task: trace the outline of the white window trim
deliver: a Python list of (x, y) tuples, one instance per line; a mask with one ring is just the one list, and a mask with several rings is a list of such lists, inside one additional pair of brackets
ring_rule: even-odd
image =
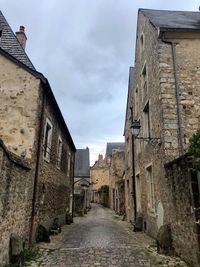
[(57, 153), (57, 154), (56, 166), (59, 170), (61, 166), (62, 150), (63, 142), (61, 137), (59, 134), (58, 138)]
[(50, 151), (48, 151), (48, 152), (45, 156), (45, 140), (46, 134), (47, 124), (51, 127), (50, 140), (48, 142), (48, 149), (51, 150), (52, 139), (53, 127), (52, 123), (51, 122), (47, 117), (46, 120), (44, 129), (43, 144), (43, 157), (45, 161), (50, 162)]
[[(150, 215), (155, 215), (156, 211), (156, 210), (155, 206), (156, 208), (155, 195), (155, 186), (153, 172), (153, 167), (152, 163), (151, 163), (146, 166), (145, 165), (146, 174), (147, 184), (147, 188), (148, 192), (147, 190), (148, 202), (148, 210)], [(147, 177), (148, 171), (149, 168), (151, 168), (152, 178), (150, 182), (148, 175)], [(152, 194), (153, 196), (153, 203), (152, 200)], [(152, 187), (152, 183), (153, 181), (153, 185)]]

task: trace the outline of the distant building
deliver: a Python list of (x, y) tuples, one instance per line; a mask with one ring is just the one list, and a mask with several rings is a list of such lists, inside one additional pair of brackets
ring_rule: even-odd
[[(2, 151), (7, 151), (7, 150), (21, 159), (20, 164), (23, 169), (25, 165), (23, 161), (29, 161), (29, 175), (23, 170), (24, 176), (20, 179), (26, 179), (26, 184), (18, 182), (14, 188), (15, 175), (11, 181), (8, 174), (4, 182), (7, 183), (8, 191), (16, 189), (11, 193), (15, 195), (15, 210), (10, 201), (11, 195), (7, 194), (7, 201), (3, 201), (4, 195), (0, 194), (0, 207), (4, 210), (0, 214), (0, 232), (4, 231), (3, 240), (0, 240), (0, 265), (9, 262), (9, 252), (10, 236), (15, 233), (21, 237), (29, 238), (30, 242), (36, 238), (38, 226), (41, 225), (49, 229), (55, 218), (58, 218), (61, 224), (65, 224), (66, 216), (72, 216), (73, 188), (73, 174), (75, 153), (76, 149), (71, 136), (48, 81), (44, 76), (36, 70), (25, 52), (26, 37), (23, 25), (15, 35), (1, 12), (0, 13), (0, 91), (1, 96), (0, 115), (0, 127), (1, 125), (0, 137), (6, 148)], [(9, 215), (4, 211), (10, 210)], [(15, 169), (16, 161), (12, 165)], [(0, 177), (2, 174), (2, 169), (0, 168)]]
[(88, 147), (85, 149), (77, 149), (75, 156), (75, 164), (74, 177), (74, 181), (76, 185), (76, 181), (79, 184), (89, 184), (90, 180), (90, 164), (89, 153), (89, 149)]
[(88, 147), (85, 149), (77, 149), (75, 156), (75, 164), (74, 179), (74, 183), (75, 203), (74, 201), (75, 212), (77, 215), (81, 213), (87, 212), (87, 211), (90, 207), (90, 162), (89, 153), (89, 149)]
[(112, 155), (112, 151), (115, 150), (124, 151), (125, 145), (125, 143), (123, 142), (108, 142), (106, 146), (106, 150), (105, 157), (108, 157)]
[(125, 214), (125, 208), (124, 204), (125, 200), (124, 191), (124, 174), (125, 158), (125, 154), (124, 150), (125, 144), (116, 142), (117, 143), (107, 143), (106, 150), (106, 154), (104, 159), (103, 155), (99, 155), (99, 158), (91, 168), (91, 201), (103, 204), (111, 208), (120, 214)]

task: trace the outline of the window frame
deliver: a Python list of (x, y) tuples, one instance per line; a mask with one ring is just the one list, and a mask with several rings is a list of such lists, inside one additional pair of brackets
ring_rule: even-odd
[(63, 142), (61, 137), (59, 134), (58, 138), (57, 153), (56, 167), (60, 170), (61, 166), (62, 158)]
[[(135, 176), (136, 186), (136, 193), (137, 205), (136, 209), (137, 207), (137, 212), (141, 212), (142, 210), (142, 204), (141, 189), (141, 176), (139, 172), (138, 173), (137, 172)], [(139, 205), (138, 203), (139, 201)]]
[(71, 154), (72, 153), (68, 152), (68, 156), (67, 165), (67, 176), (69, 177), (70, 176), (71, 164)]
[[(45, 161), (50, 162), (51, 156), (52, 137), (53, 135), (53, 126), (51, 122), (48, 118), (46, 118), (44, 130), (43, 143), (43, 157)], [(49, 126), (48, 134), (47, 132), (47, 126)]]
[(141, 73), (141, 81), (142, 101), (144, 103), (146, 98), (148, 94), (148, 69), (146, 59), (145, 61), (142, 68)]
[[(153, 172), (153, 168), (152, 164), (148, 164), (150, 165), (146, 166), (145, 171), (146, 169), (146, 176), (148, 192), (147, 191), (148, 199), (148, 209), (150, 213), (155, 214), (156, 209), (155, 206), (156, 208), (155, 193), (155, 186)], [(151, 168), (151, 172), (149, 171)], [(152, 175), (149, 175), (150, 174)]]
[(149, 138), (151, 138), (151, 123), (150, 108), (150, 103), (148, 100), (143, 110), (143, 133), (144, 137)]

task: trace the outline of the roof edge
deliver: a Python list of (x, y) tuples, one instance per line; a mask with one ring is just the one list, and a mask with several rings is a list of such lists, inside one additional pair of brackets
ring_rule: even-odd
[(50, 94), (51, 96), (56, 109), (61, 119), (62, 123), (63, 124), (66, 131), (67, 135), (69, 138), (71, 144), (74, 151), (76, 151), (76, 148), (73, 141), (67, 126), (63, 117), (62, 112), (61, 112), (54, 95), (48, 80), (43, 74), (37, 71), (30, 68), (4, 50), (5, 49), (0, 48), (0, 53), (2, 54), (16, 64), (24, 69), (37, 78), (40, 79), (43, 84), (46, 88)]

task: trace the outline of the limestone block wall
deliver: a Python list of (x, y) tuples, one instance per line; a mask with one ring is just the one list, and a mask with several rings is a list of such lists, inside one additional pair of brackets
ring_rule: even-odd
[(111, 196), (110, 199), (110, 207), (115, 210), (118, 211), (119, 205), (119, 192), (117, 182), (118, 182), (123, 179), (124, 174), (125, 170), (125, 153), (124, 151), (114, 150), (112, 152), (110, 169), (109, 170), (109, 195)]
[[(158, 32), (141, 12), (139, 13), (138, 24), (136, 46), (134, 91), (133, 96), (134, 119), (140, 120), (141, 127), (140, 132), (140, 136), (145, 137), (146, 132), (145, 127), (145, 120), (146, 104), (149, 103), (149, 120), (151, 137), (160, 138), (161, 142), (149, 142), (142, 140), (135, 140), (135, 171), (140, 180), (141, 204), (141, 211), (145, 221), (144, 229), (151, 235), (155, 237), (160, 226), (160, 222), (164, 223), (167, 218), (165, 215), (168, 208), (168, 203), (163, 197), (165, 190), (165, 175), (164, 164), (178, 157), (179, 157), (179, 143), (175, 83), (173, 70), (172, 49), (170, 45), (162, 42), (162, 39), (158, 37)], [(179, 33), (166, 33), (165, 38), (176, 41), (176, 53), (177, 75), (180, 92), (181, 113), (182, 123), (184, 152), (186, 152), (188, 143), (190, 137), (200, 125), (199, 120), (200, 113), (199, 106), (199, 53), (198, 54), (200, 43), (199, 34)], [(148, 174), (147, 170), (150, 165), (152, 169), (152, 180), (154, 196), (154, 210), (152, 213), (149, 208), (149, 191)], [(147, 82), (145, 90), (144, 88), (144, 76)], [(130, 138), (127, 134), (125, 139), (130, 140)], [(160, 207), (163, 211), (159, 213)], [(146, 67), (144, 75), (144, 65)]]
[[(194, 266), (199, 266), (200, 260), (200, 226), (198, 222), (200, 218), (198, 210), (199, 206), (199, 200), (200, 193), (198, 190), (198, 186), (197, 177), (192, 169), (193, 164), (189, 157), (185, 157), (177, 159), (171, 162), (166, 165), (166, 190), (163, 196), (166, 200), (167, 207), (165, 211), (166, 213), (165, 215), (167, 219), (166, 223), (170, 223), (172, 231), (173, 245), (176, 252), (179, 255), (185, 260), (190, 263), (196, 265)], [(198, 214), (195, 214), (196, 210), (197, 207)], [(198, 200), (196, 204), (195, 199)]]
[(131, 192), (132, 194), (133, 188), (133, 182), (132, 175), (133, 171), (132, 169), (133, 165), (133, 161), (132, 154), (133, 153), (132, 149), (132, 145), (131, 124), (131, 107), (134, 107), (133, 102), (133, 88), (130, 86), (134, 86), (130, 83), (130, 76), (129, 79), (129, 90), (127, 104), (126, 110), (125, 127), (124, 136), (125, 134), (125, 182), (124, 186), (125, 192), (125, 206), (126, 220), (129, 222), (134, 221), (134, 217), (133, 210), (134, 212), (133, 203), (133, 198)]
[[(148, 232), (151, 236), (156, 237), (158, 229), (157, 222), (157, 207), (160, 202), (164, 205), (162, 200), (163, 178), (162, 180), (163, 166), (163, 160), (165, 156), (165, 140), (163, 134), (163, 119), (162, 104), (160, 100), (160, 75), (159, 56), (158, 52), (159, 46), (158, 35), (156, 30), (144, 15), (140, 12), (138, 20), (138, 28), (136, 44), (136, 52), (134, 89), (133, 96), (134, 118), (140, 121), (141, 128), (139, 137), (147, 137), (147, 130), (148, 125), (145, 111), (148, 103), (149, 107), (149, 117), (150, 133), (152, 138), (160, 138), (162, 142), (150, 142), (143, 140), (135, 139), (135, 144), (134, 148), (135, 154), (135, 175), (137, 176), (138, 182), (136, 190), (137, 200), (137, 213), (142, 214), (144, 222), (143, 229)], [(143, 72), (145, 65), (146, 67), (146, 89), (144, 89)], [(148, 176), (148, 168), (151, 168), (152, 182)], [(143, 42), (141, 42), (141, 38), (143, 38)], [(141, 195), (138, 196), (138, 191)], [(155, 198), (152, 201), (151, 198)]]
[[(69, 195), (73, 195), (73, 179), (74, 157), (75, 153), (72, 149), (68, 139), (67, 139), (65, 131), (56, 114), (52, 101), (47, 97), (44, 104), (44, 116), (42, 132), (41, 148), (39, 172), (39, 178), (37, 192), (37, 201), (36, 205), (37, 209), (36, 220), (36, 225), (41, 224), (48, 228), (50, 227), (54, 219), (55, 218), (59, 218), (61, 224), (65, 224), (65, 219), (66, 213), (69, 213), (72, 199)], [(52, 139), (50, 153), (50, 161), (45, 160), (44, 155), (44, 143), (45, 127), (46, 119), (48, 119), (52, 125)], [(60, 168), (57, 167), (58, 153), (58, 142), (59, 136), (62, 140), (62, 150), (61, 163)]]
[[(180, 93), (181, 114), (182, 120), (182, 127), (184, 136), (183, 143), (185, 152), (187, 150), (190, 136), (200, 127), (200, 106), (199, 102), (200, 94), (200, 76), (199, 63), (200, 57), (199, 53), (200, 41), (198, 33), (170, 33), (165, 36), (176, 43), (176, 54), (177, 76)], [(164, 129), (163, 127), (165, 142), (165, 150), (167, 158), (179, 156), (178, 150), (177, 133), (177, 116), (175, 96), (175, 84), (172, 65), (172, 51), (171, 46), (160, 41), (159, 52), (160, 77), (161, 93), (161, 98), (163, 110)]]
[(9, 262), (9, 246), (10, 238), (11, 234), (16, 234), (25, 240), (26, 238), (28, 241), (29, 233), (29, 224), (31, 208), (30, 203), (28, 200), (28, 190), (32, 181), (32, 174), (28, 164), (19, 158), (9, 152), (5, 147), (1, 141), (0, 143), (0, 266), (3, 266)]
[[(103, 157), (96, 161), (95, 163), (90, 169), (91, 188), (92, 200), (93, 201), (99, 203), (100, 203), (101, 197), (98, 191), (100, 190), (102, 186), (107, 185), (109, 186), (110, 184), (109, 170), (110, 166), (110, 158), (104, 158), (104, 160)], [(106, 199), (108, 202), (109, 205), (110, 201), (111, 196), (109, 191), (108, 199)]]
[(33, 155), (34, 146), (36, 141), (36, 133), (38, 126), (38, 106), (40, 102), (39, 94), (40, 80), (35, 78), (34, 76), (29, 73), (6, 58), (2, 55), (0, 55), (0, 93), (1, 97), (0, 106), (0, 137), (5, 143), (9, 149), (11, 151), (20, 156), (23, 154), (26, 158), (31, 159)]

